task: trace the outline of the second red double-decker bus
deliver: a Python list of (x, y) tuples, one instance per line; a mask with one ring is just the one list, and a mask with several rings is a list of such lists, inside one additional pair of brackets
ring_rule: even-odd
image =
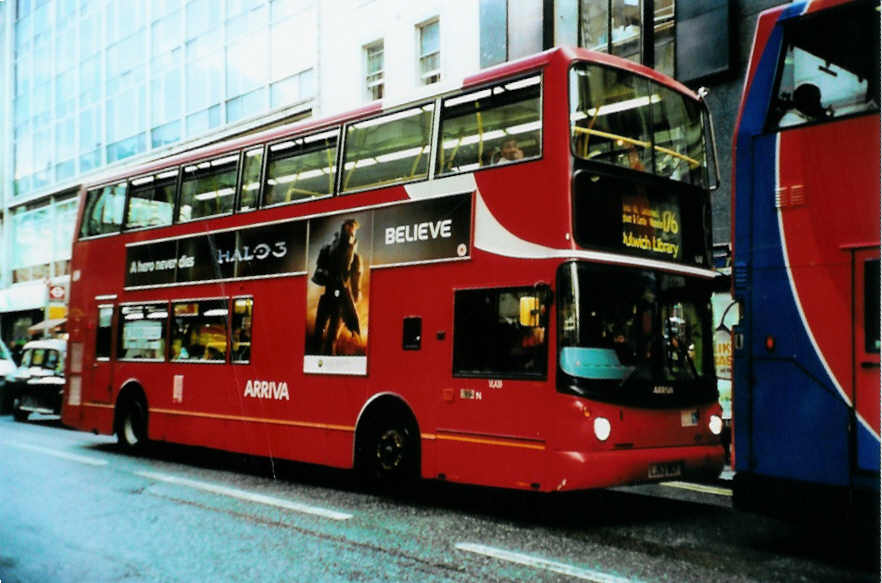
[(843, 514), (843, 508), (867, 515), (878, 533), (880, 469), (880, 273), (880, 4), (878, 0), (793, 2), (765, 12), (759, 16), (734, 144), (734, 294), (744, 308), (735, 341), (733, 403), (735, 438), (735, 502), (738, 507), (794, 517)]
[(116, 434), (125, 447), (161, 440), (362, 470), (381, 479), (420, 477), (549, 492), (719, 472), (722, 455), (712, 342), (708, 122), (701, 99), (685, 87), (648, 69), (617, 58), (575, 49), (557, 49), (468, 77), (460, 90), (385, 111), (375, 107), (332, 119), (305, 122), (175, 155), (84, 187), (72, 264), (68, 382), (62, 420), (76, 428)]

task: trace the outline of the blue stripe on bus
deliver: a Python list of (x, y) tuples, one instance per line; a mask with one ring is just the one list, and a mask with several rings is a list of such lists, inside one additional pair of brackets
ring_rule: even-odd
[(858, 467), (863, 470), (880, 472), (880, 441), (865, 425), (858, 423), (857, 443), (858, 459)]
[[(848, 441), (849, 408), (838, 394), (805, 329), (791, 289), (780, 241), (775, 197), (777, 160), (776, 134), (762, 135), (773, 87), (783, 37), (781, 26), (774, 27), (761, 57), (744, 106), (736, 147), (737, 216), (753, 218), (736, 224), (736, 268), (747, 269), (751, 276), (735, 293), (744, 298), (752, 322), (742, 327), (749, 355), (736, 355), (736, 387), (751, 387), (749, 399), (742, 392), (734, 403), (736, 471), (748, 470), (762, 475), (840, 485), (848, 485), (850, 471)], [(781, 19), (799, 15), (805, 8), (805, 2), (787, 7)], [(771, 355), (765, 349), (766, 334), (775, 335), (776, 347)]]

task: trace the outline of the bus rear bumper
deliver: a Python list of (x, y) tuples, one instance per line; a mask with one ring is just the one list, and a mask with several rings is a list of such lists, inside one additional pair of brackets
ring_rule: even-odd
[(880, 515), (879, 496), (879, 474), (857, 474), (850, 476), (850, 483), (840, 484), (824, 484), (763, 475), (748, 471), (737, 471), (733, 483), (733, 504), (738, 511), (752, 512), (794, 522), (822, 523), (837, 520), (854, 522), (852, 525), (871, 526), (878, 532)]
[(109, 435), (115, 432), (113, 427), (115, 411), (112, 404), (86, 402), (81, 405), (74, 405), (64, 404), (61, 410), (61, 420), (64, 425), (80, 430), (87, 431), (97, 434), (105, 434)]
[(667, 480), (698, 479), (715, 479), (723, 469), (723, 450), (718, 444), (709, 445), (605, 451), (601, 452), (569, 451), (557, 451), (552, 453), (550, 491), (561, 491), (590, 489), (645, 482), (655, 482)]

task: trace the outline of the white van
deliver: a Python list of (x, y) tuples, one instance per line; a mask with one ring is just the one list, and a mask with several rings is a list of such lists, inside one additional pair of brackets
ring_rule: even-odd
[(55, 339), (29, 341), (23, 348), (21, 364), (13, 376), (12, 390), (13, 396), (12, 412), (16, 421), (25, 421), (31, 412), (54, 414), (60, 414), (64, 381), (64, 364), (67, 344), (65, 340)]

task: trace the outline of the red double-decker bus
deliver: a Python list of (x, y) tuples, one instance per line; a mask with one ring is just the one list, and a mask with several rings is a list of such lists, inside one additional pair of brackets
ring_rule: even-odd
[(707, 111), (697, 94), (654, 71), (614, 57), (575, 49), (556, 49), (467, 78), (459, 90), (387, 110), (374, 107), (331, 119), (304, 122), (166, 157), (83, 188), (72, 266), (65, 424), (117, 436), (121, 444), (134, 449), (151, 439), (362, 470), (385, 481), (418, 476), (475, 484), (547, 491), (588, 488), (720, 471), (722, 455), (711, 327), (710, 184)]

